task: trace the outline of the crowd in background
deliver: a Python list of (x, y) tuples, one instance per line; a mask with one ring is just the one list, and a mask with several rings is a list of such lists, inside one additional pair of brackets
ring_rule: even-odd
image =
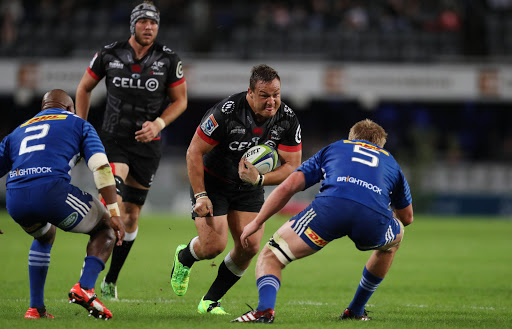
[[(322, 60), (322, 43), (331, 50), (337, 48), (330, 38), (318, 43), (325, 36), (344, 38), (339, 46), (341, 50), (330, 60), (400, 60), (405, 61), (438, 60), (443, 51), (459, 61), (473, 60), (490, 61), (497, 57), (506, 60), (512, 55), (512, 33), (503, 33), (508, 28), (512, 29), (512, 0), (440, 0), (430, 1), (408, 0), (293, 0), (253, 1), (160, 0), (155, 2), (162, 14), (159, 40), (180, 52), (184, 60), (196, 56), (215, 58), (230, 56), (241, 59), (248, 59), (252, 53), (258, 59), (284, 58), (279, 51), (289, 55), (309, 54), (312, 60)], [(391, 133), (388, 147), (406, 162), (426, 157), (453, 161), (466, 160), (499, 161), (512, 159), (512, 136), (506, 124), (509, 120), (509, 105), (497, 103), (473, 103), (414, 102), (379, 104), (373, 112), (368, 112), (356, 102), (316, 100), (307, 107), (300, 110), (305, 138), (305, 155), (310, 156), (323, 142), (324, 136), (331, 140), (345, 136), (353, 122), (368, 116), (381, 123)], [(129, 37), (128, 23), (130, 10), (135, 2), (117, 0), (113, 1), (87, 0), (3, 0), (0, 9), (2, 21), (0, 55), (5, 58), (24, 56), (42, 58), (48, 57), (77, 56), (89, 59), (100, 47), (120, 38)], [(188, 143), (202, 113), (219, 99), (203, 100), (192, 100), (180, 123), (166, 130), (166, 147), (183, 149)], [(0, 97), (0, 106), (11, 109), (7, 117), (8, 127), (2, 126), (2, 136), (15, 125), (34, 114), (40, 106), (32, 104), (21, 104), (10, 96)], [(419, 57), (429, 53), (419, 42), (415, 53), (410, 48), (415, 39), (435, 42), (430, 49), (431, 58)], [(302, 48), (294, 48), (296, 34), (303, 38)], [(307, 133), (317, 131), (319, 126), (324, 127), (322, 137)], [(431, 39), (417, 36), (451, 36)], [(293, 101), (282, 98), (293, 107)]]
[[(512, 51), (512, 41), (502, 33), (512, 28), (508, 15), (512, 8), (512, 0), (437, 0), (431, 1), (409, 0), (300, 0), (245, 1), (207, 0), (161, 0), (155, 2), (161, 12), (161, 38), (181, 53), (193, 55), (248, 57), (282, 54), (299, 56), (303, 53), (319, 56), (325, 52), (329, 59), (342, 60), (355, 58), (371, 60), (433, 60), (445, 57), (510, 55)], [(1, 28), (0, 56), (79, 56), (90, 52), (91, 45), (107, 44), (121, 37), (128, 37), (128, 25), (130, 10), (136, 2), (115, 0), (111, 1), (89, 0), (3, 0), (0, 8)], [(256, 50), (250, 47), (247, 38), (271, 41), (271, 46)], [(379, 51), (380, 48), (395, 47), (405, 43), (410, 44), (399, 52)], [(340, 47), (358, 48), (352, 52), (332, 51), (338, 43)], [(283, 40), (296, 45), (278, 44)]]

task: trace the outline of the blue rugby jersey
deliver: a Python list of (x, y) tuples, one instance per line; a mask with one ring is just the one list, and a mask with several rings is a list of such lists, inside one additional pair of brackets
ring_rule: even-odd
[(0, 178), (7, 174), (7, 188), (25, 187), (31, 184), (47, 182), (57, 177), (65, 178), (69, 183), (71, 179), (70, 172), (82, 156), (87, 162), (94, 153), (106, 153), (94, 127), (88, 122), (68, 111), (60, 109), (48, 109), (38, 113), (35, 117), (23, 123), (7, 136), (0, 144)]
[(349, 199), (362, 204), (386, 216), (391, 216), (392, 208), (403, 209), (412, 203), (409, 185), (397, 162), (388, 151), (366, 141), (358, 140), (341, 140), (328, 145), (302, 164), (297, 170), (303, 172), (306, 182), (306, 189), (322, 180), (319, 194), (315, 197), (329, 196)]

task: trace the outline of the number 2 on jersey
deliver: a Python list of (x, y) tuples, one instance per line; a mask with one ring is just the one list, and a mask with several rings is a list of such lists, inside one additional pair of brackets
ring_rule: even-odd
[(28, 141), (40, 139), (45, 137), (48, 133), (50, 126), (49, 124), (43, 124), (39, 125), (33, 126), (25, 128), (25, 133), (35, 132), (40, 131), (39, 133), (25, 137), (22, 141), (20, 145), (19, 156), (25, 153), (29, 153), (35, 151), (40, 151), (45, 149), (45, 144), (39, 144), (27, 146)]
[(369, 152), (373, 152), (379, 154), (379, 151), (370, 149), (356, 144), (354, 147), (353, 151), (356, 153), (363, 155), (370, 158), (370, 160), (361, 158), (359, 157), (352, 157), (351, 160), (357, 162), (367, 165), (371, 167), (377, 167), (379, 163), (379, 157)]

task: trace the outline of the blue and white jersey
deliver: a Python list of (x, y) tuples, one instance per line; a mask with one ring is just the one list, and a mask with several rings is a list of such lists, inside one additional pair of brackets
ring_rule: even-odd
[(27, 187), (35, 183), (43, 183), (59, 177), (71, 182), (70, 171), (82, 156), (87, 162), (94, 153), (106, 153), (94, 127), (88, 122), (68, 111), (60, 109), (48, 109), (38, 113), (35, 117), (25, 122), (18, 127), (0, 143), (0, 178), (7, 174), (7, 188)]
[(366, 141), (354, 140), (341, 140), (328, 145), (302, 164), (296, 171), (302, 171), (305, 177), (306, 189), (322, 180), (320, 191), (316, 197), (328, 196), (349, 199), (364, 205), (386, 216), (392, 216), (392, 208), (403, 209), (412, 203), (412, 199), (409, 186), (397, 162), (388, 151)]

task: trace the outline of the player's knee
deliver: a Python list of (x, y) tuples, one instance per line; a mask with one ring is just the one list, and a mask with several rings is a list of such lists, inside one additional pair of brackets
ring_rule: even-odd
[(226, 246), (218, 243), (214, 243), (216, 244), (211, 244), (204, 246), (202, 246), (202, 251), (203, 257), (201, 258), (208, 259), (212, 259), (216, 257), (222, 253), (225, 249)]
[(249, 247), (241, 249), (246, 258), (252, 259), (253, 258), (258, 254), (259, 250), (259, 243), (257, 244), (250, 244)]
[(277, 258), (281, 263), (285, 266), (292, 262), (296, 258), (291, 251), (289, 247), (287, 242), (276, 232), (269, 240), (266, 246)]
[(53, 225), (51, 225), (46, 233), (40, 236), (34, 238), (38, 241), (43, 244), (49, 244), (53, 245), (55, 239), (56, 233), (56, 227)]
[(219, 255), (224, 251), (220, 249), (206, 249), (203, 256), (204, 256), (204, 259), (213, 259)]
[(104, 245), (108, 246), (115, 241), (115, 235), (114, 231), (110, 225), (109, 222), (110, 218), (108, 214), (105, 214), (102, 219), (96, 225), (88, 234), (90, 235), (92, 240), (95, 237), (101, 237), (104, 241)]
[(123, 198), (123, 202), (133, 203), (134, 204), (140, 206), (144, 205), (147, 195), (149, 191), (148, 189), (141, 189), (126, 185), (124, 185), (124, 191), (122, 196)]

